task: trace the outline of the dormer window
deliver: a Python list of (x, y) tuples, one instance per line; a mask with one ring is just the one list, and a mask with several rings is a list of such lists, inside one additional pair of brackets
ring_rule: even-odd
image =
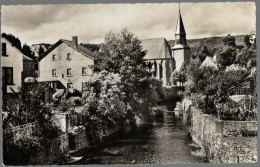
[(82, 75), (86, 75), (87, 73), (87, 71), (85, 67), (83, 67), (82, 70)]
[(53, 77), (57, 76), (56, 69), (53, 69), (52, 71), (52, 75)]
[(67, 69), (67, 76), (71, 76), (71, 69), (69, 69), (71, 68)]
[(67, 60), (71, 60), (71, 54), (69, 52), (67, 55)]
[(57, 60), (57, 56), (54, 54), (52, 58), (53, 61), (56, 61)]

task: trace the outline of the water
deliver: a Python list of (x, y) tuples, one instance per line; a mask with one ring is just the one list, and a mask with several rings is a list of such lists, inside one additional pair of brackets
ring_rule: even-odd
[(106, 142), (102, 145), (98, 147), (89, 148), (76, 153), (72, 156), (84, 156), (83, 159), (73, 164), (75, 164), (144, 164), (148, 164), (191, 163), (204, 163), (207, 161), (203, 158), (196, 157), (191, 154), (191, 148), (187, 145), (191, 142), (188, 138), (185, 132), (182, 122), (179, 118), (175, 118), (174, 113), (169, 111), (165, 105), (157, 106), (162, 112), (157, 116), (157, 120), (153, 122), (142, 122), (139, 124), (134, 126), (128, 127), (121, 131), (106, 139)]

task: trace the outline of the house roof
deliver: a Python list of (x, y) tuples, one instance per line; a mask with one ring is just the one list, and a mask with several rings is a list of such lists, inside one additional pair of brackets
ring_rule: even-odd
[(199, 68), (208, 67), (212, 67), (216, 69), (219, 69), (220, 66), (218, 62), (211, 57), (207, 56), (200, 66)]
[(93, 60), (96, 60), (96, 56), (90, 51), (86, 48), (80, 45), (79, 44), (77, 48), (73, 47), (73, 45), (72, 41), (67, 40), (63, 39), (61, 39), (53, 45), (45, 52), (44, 52), (42, 56), (40, 56), (38, 60), (40, 61), (45, 57), (53, 50), (61, 44), (64, 43), (76, 50), (84, 55), (89, 58)]
[(239, 102), (247, 97), (247, 95), (231, 95), (233, 96), (229, 96), (229, 98), (237, 103), (239, 103)]
[(1, 36), (7, 40), (12, 44), (12, 46), (19, 50), (23, 55), (23, 60), (28, 60), (32, 61), (33, 59), (30, 58), (23, 53), (22, 50), (12, 43), (12, 41), (10, 41), (5, 33), (1, 33), (3, 34)]
[(147, 60), (152, 59), (171, 59), (171, 50), (170, 46), (166, 40), (165, 38), (156, 38), (152, 39), (146, 39), (142, 40), (143, 51), (144, 50), (148, 51), (147, 52), (144, 58), (145, 59)]

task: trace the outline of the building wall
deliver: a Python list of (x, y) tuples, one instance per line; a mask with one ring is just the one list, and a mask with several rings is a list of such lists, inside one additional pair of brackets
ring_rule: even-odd
[(184, 62), (187, 64), (189, 63), (190, 59), (191, 51), (188, 49), (176, 49), (178, 50), (173, 50), (173, 58), (175, 59), (176, 65), (176, 69), (179, 70), (180, 70), (181, 67)]
[[(153, 64), (153, 67), (152, 67), (151, 72), (154, 71), (153, 77), (163, 81), (163, 85), (170, 85), (170, 78), (172, 73), (175, 69), (175, 66), (174, 59), (159, 59), (157, 60), (146, 60), (146, 62), (149, 62)], [(155, 66), (156, 64), (156, 67), (154, 67)]]
[(22, 83), (22, 79), (23, 63), (23, 53), (15, 47), (6, 39), (2, 37), (1, 40), (2, 43), (6, 43), (6, 54), (9, 56), (1, 56), (2, 67), (13, 67), (13, 85), (7, 85), (7, 93), (12, 93), (11, 88), (12, 88), (16, 91), (18, 91), (18, 88), (21, 87)]
[[(82, 82), (87, 78), (91, 77), (92, 73), (92, 69), (90, 69), (89, 65), (94, 65), (94, 61), (91, 59), (82, 54), (71, 47), (64, 43), (63, 43), (58, 46), (39, 62), (39, 80), (42, 81), (46, 81), (59, 80), (66, 88), (69, 81), (73, 83), (73, 88), (80, 90), (82, 89)], [(82, 69), (83, 67), (87, 69), (87, 75), (82, 75)], [(52, 76), (52, 69), (56, 69), (57, 76), (56, 77)], [(71, 67), (71, 76), (67, 76), (67, 69)], [(67, 54), (70, 53), (71, 55), (71, 60), (67, 60)], [(54, 53), (56, 56), (57, 60), (55, 61), (52, 60)]]

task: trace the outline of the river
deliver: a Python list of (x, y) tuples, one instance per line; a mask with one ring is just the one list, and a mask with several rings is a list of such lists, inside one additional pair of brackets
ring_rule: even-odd
[(205, 158), (201, 158), (191, 155), (191, 149), (188, 144), (192, 143), (186, 134), (185, 129), (180, 118), (175, 117), (173, 112), (170, 111), (168, 107), (164, 104), (156, 107), (163, 112), (157, 116), (157, 120), (152, 122), (142, 122), (134, 126), (128, 127), (113, 135), (109, 137), (103, 145), (97, 147), (84, 149), (74, 154), (73, 156), (83, 156), (83, 159), (73, 164), (76, 164), (122, 164), (159, 164), (182, 163), (204, 163), (206, 162)]

